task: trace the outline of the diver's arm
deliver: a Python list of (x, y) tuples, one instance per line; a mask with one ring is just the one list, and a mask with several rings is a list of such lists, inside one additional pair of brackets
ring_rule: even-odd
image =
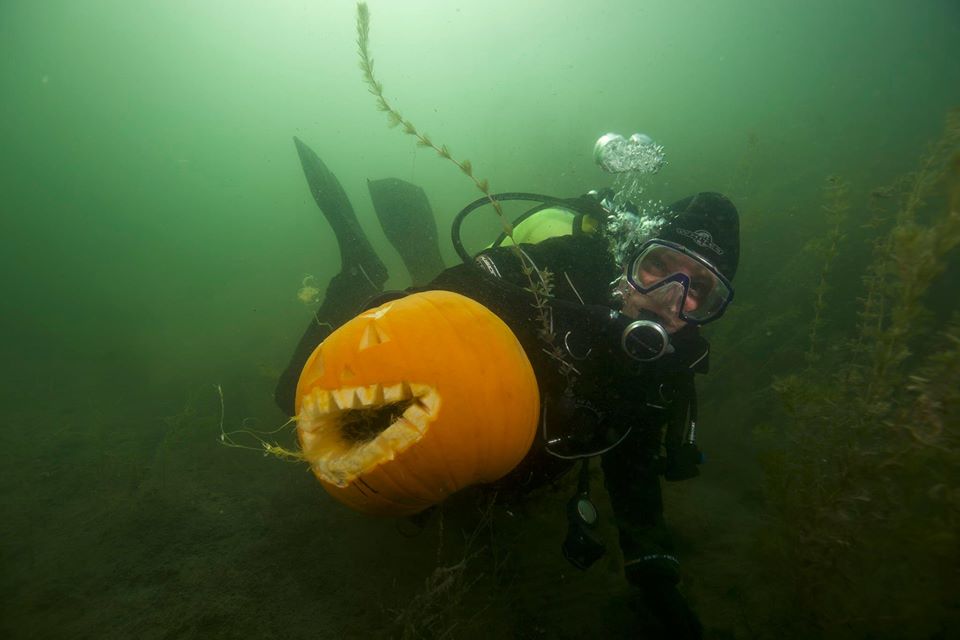
[(662, 471), (665, 479), (669, 481), (678, 481), (690, 479), (700, 475), (699, 466), (702, 461), (702, 455), (696, 443), (696, 398), (695, 377), (693, 373), (675, 374), (672, 386), (677, 396), (667, 409), (667, 425), (664, 440), (665, 457)]

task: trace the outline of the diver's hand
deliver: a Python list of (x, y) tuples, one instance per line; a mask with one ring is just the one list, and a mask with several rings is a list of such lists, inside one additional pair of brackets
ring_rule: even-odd
[(686, 442), (676, 447), (667, 447), (667, 454), (663, 461), (662, 474), (667, 481), (680, 481), (690, 479), (700, 475), (699, 465), (703, 464), (704, 456), (695, 443)]

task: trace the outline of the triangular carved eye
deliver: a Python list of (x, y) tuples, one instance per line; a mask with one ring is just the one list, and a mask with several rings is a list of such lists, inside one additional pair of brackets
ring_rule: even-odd
[(369, 347), (375, 346), (390, 340), (389, 336), (383, 328), (378, 323), (376, 318), (372, 318), (368, 324), (360, 340), (358, 347), (361, 351)]

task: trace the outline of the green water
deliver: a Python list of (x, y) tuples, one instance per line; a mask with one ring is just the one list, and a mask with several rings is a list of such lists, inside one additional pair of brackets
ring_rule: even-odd
[[(194, 637), (359, 638), (398, 633), (395, 619), (438, 564), (455, 564), (478, 517), (467, 497), (413, 538), (394, 523), (353, 514), (330, 500), (302, 467), (218, 446), (221, 384), (227, 425), (270, 429), (287, 419), (271, 403), (273, 384), (312, 313), (295, 295), (306, 274), (324, 282), (339, 270), (338, 247), (306, 188), (292, 140), (294, 134), (314, 148), (341, 180), (371, 241), (391, 272), (388, 287), (406, 287), (410, 280), (374, 218), (364, 180), (394, 176), (422, 185), (432, 201), (448, 266), (457, 260), (445, 232), (458, 209), (479, 195), (456, 170), (385, 124), (357, 69), (352, 1), (254, 3), (1, 0), (0, 5), (0, 250), (3, 344), (0, 390), (0, 630), (5, 637)], [(820, 207), (825, 177), (840, 174), (859, 200), (913, 168), (960, 97), (960, 9), (954, 1), (678, 2), (445, 2), (370, 2), (372, 54), (386, 94), (405, 116), (473, 165), (495, 191), (521, 190), (571, 196), (610, 182), (591, 160), (592, 143), (606, 131), (645, 132), (666, 146), (669, 164), (652, 183), (649, 196), (669, 201), (699, 190), (724, 190), (741, 208), (744, 247), (730, 323), (714, 330), (714, 375), (701, 382), (702, 441), (712, 456), (703, 478), (667, 490), (667, 511), (684, 542), (688, 585), (709, 637), (775, 637), (751, 537), (765, 516), (754, 431), (774, 401), (765, 393), (773, 377), (802, 369), (802, 348), (779, 349), (805, 339), (820, 262), (802, 249), (827, 231)], [(509, 591), (495, 554), (482, 554), (470, 569), (479, 581), (452, 610), (460, 623), (449, 637), (559, 638), (627, 634), (624, 589), (615, 557), (580, 575), (559, 556), (565, 489), (514, 515), (497, 513), (498, 553), (509, 558)], [(827, 313), (838, 323), (852, 317), (865, 250), (855, 207)], [(931, 627), (890, 626), (889, 637), (925, 637), (958, 618), (955, 608), (930, 605)], [(957, 311), (956, 254), (932, 306), (942, 319)], [(856, 635), (858, 626), (838, 623), (825, 636)], [(471, 229), (476, 245), (497, 228)]]

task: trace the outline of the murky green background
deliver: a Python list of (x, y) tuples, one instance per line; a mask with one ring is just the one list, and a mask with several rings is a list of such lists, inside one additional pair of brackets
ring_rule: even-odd
[[(217, 445), (221, 384), (227, 425), (270, 429), (286, 419), (271, 404), (273, 382), (312, 313), (295, 296), (305, 275), (325, 281), (340, 267), (336, 244), (306, 187), (291, 138), (296, 134), (316, 150), (341, 180), (369, 237), (391, 271), (390, 287), (406, 287), (410, 280), (372, 215), (365, 179), (395, 176), (424, 186), (434, 208), (448, 265), (456, 260), (445, 232), (455, 212), (478, 195), (456, 170), (388, 128), (362, 82), (355, 55), (353, 2), (90, 2), (3, 0), (0, 4), (0, 258), (3, 344), (0, 389), (0, 627), (5, 637), (217, 637), (338, 638), (400, 633), (394, 620), (438, 565), (455, 564), (479, 515), (467, 496), (415, 536), (394, 522), (365, 518), (332, 502), (302, 467)], [(651, 197), (673, 200), (696, 190), (724, 190), (741, 206), (744, 247), (733, 319), (713, 340), (717, 374), (702, 382), (701, 437), (711, 461), (697, 481), (668, 489), (668, 510), (684, 542), (690, 594), (711, 637), (768, 637), (767, 606), (745, 596), (767, 588), (754, 576), (753, 534), (764, 516), (753, 434), (772, 377), (803, 366), (796, 358), (771, 356), (771, 349), (805, 334), (819, 262), (801, 250), (826, 230), (820, 206), (825, 176), (842, 175), (858, 198), (913, 168), (960, 95), (960, 10), (954, 1), (733, 2), (446, 1), (371, 2), (373, 55), (386, 93), (405, 116), (474, 165), (496, 191), (522, 190), (572, 196), (610, 181), (591, 161), (592, 143), (606, 131), (644, 131), (666, 146), (670, 164), (652, 184)], [(626, 633), (625, 595), (615, 556), (581, 576), (560, 557), (563, 491), (514, 514), (496, 513), (498, 554), (476, 556), (452, 637), (574, 637)], [(856, 244), (844, 255), (828, 313), (850, 317), (860, 271), (842, 269), (864, 248)], [(940, 313), (956, 311), (956, 277), (941, 284)], [(771, 282), (785, 262), (806, 259), (810, 267)], [(796, 304), (797, 315), (772, 327), (785, 305)]]

